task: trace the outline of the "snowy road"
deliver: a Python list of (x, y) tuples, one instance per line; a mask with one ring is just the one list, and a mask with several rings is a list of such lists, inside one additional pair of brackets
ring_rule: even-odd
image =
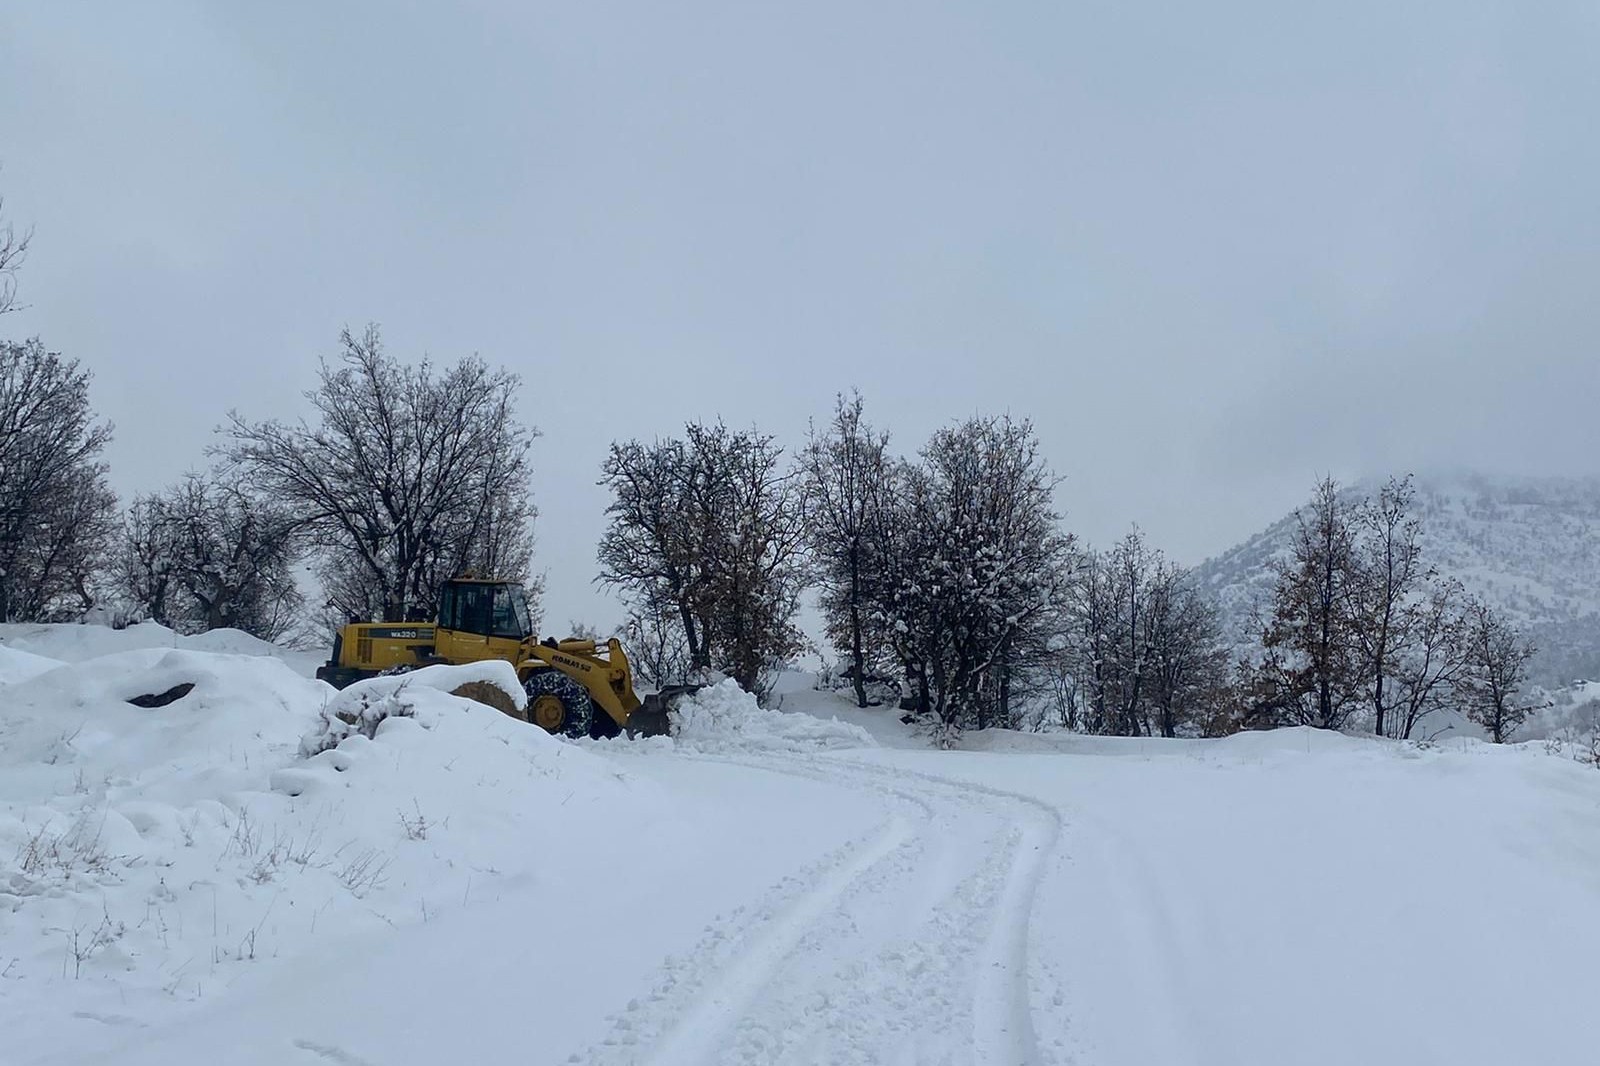
[(1044, 1062), (1033, 1021), (1036, 1003), (1060, 1002), (1029, 960), (1029, 922), (1039, 882), (1060, 833), (1055, 810), (1025, 796), (836, 757), (790, 757), (740, 761), (768, 772), (811, 779), (853, 793), (884, 812), (877, 827), (785, 881), (755, 905), (710, 928), (686, 958), (670, 960), (649, 992), (631, 1001), (602, 1042), (574, 1060), (602, 1066), (638, 1063), (673, 1066), (703, 1063), (943, 1063), (1015, 1064)]
[[(1314, 1066), (1586, 1062), (1592, 1057), (1591, 1007), (1600, 994), (1600, 774), (1542, 746), (1404, 746), (1297, 729), (1200, 742), (978, 734), (967, 751), (935, 751), (881, 711), (855, 711), (827, 694), (796, 693), (791, 702), (873, 729), (707, 701), (676, 741), (569, 745), (483, 707), (420, 691), (418, 711), (310, 759), (298, 753), (306, 683), (261, 660), (196, 658), (153, 649), (13, 685), (0, 711), (0, 862), (18, 856), (0, 875), (0, 1065), (405, 1066), (460, 1061), (521, 1066), (738, 1066), (855, 1063), (990, 1066)], [(201, 676), (200, 703), (157, 714), (130, 711), (117, 689), (181, 668)]]

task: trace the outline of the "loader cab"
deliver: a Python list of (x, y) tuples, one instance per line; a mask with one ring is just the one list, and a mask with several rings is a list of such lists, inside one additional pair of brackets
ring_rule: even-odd
[(519, 660), (518, 649), (533, 633), (532, 619), (525, 589), (516, 583), (457, 578), (445, 583), (439, 598), (435, 655), (444, 661), (458, 663), (498, 658), (514, 662)]

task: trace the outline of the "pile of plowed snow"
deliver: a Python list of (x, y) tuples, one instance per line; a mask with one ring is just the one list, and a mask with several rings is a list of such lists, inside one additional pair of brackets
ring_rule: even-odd
[(9, 684), (19, 682), (62, 665), (61, 660), (46, 657), (0, 644), (0, 684)]
[(745, 692), (729, 678), (681, 700), (671, 714), (671, 737), (677, 749), (696, 753), (789, 752), (871, 747), (877, 744), (865, 729), (833, 718), (825, 719), (802, 713), (787, 713), (761, 708), (755, 697)]
[[(498, 892), (497, 885), (556, 877), (547, 858), (662, 803), (615, 765), (496, 710), (449, 694), (465, 681), (486, 682), (524, 699), (508, 663), (430, 669), (362, 683), (340, 692), (298, 675), (276, 658), (145, 646), (62, 665), (8, 648), (0, 657), (0, 953), (8, 1048), (48, 1045), (47, 1017), (191, 1001), (232, 980), (254, 960), (298, 954), (331, 940), (423, 921)], [(75, 629), (54, 643), (117, 643), (91, 627)], [(16, 1009), (36, 989), (42, 1014)], [(153, 708), (127, 702), (148, 695), (171, 700)]]
[(155, 622), (144, 622), (120, 629), (90, 624), (0, 624), (0, 683), (5, 683), (5, 662), (10, 653), (21, 652), (57, 661), (74, 663), (128, 651), (154, 649), (201, 651), (226, 654), (278, 658), (299, 673), (309, 677), (325, 657), (323, 653), (285, 649), (238, 630), (224, 628), (193, 635), (180, 634)]

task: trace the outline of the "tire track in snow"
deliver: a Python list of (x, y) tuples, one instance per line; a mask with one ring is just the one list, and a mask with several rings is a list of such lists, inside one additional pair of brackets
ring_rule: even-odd
[(922, 839), (912, 828), (913, 822), (931, 817), (931, 810), (912, 796), (893, 796), (899, 809), (874, 831), (780, 881), (754, 905), (742, 907), (709, 925), (698, 943), (684, 957), (668, 956), (654, 989), (642, 999), (636, 998), (613, 1020), (612, 1033), (598, 1045), (567, 1058), (572, 1064), (706, 1062), (715, 1056), (716, 1042), (736, 1020), (738, 1009), (758, 994), (776, 967), (842, 898), (849, 896), (874, 869), (909, 867)]
[(876, 838), (831, 872), (779, 915), (765, 923), (758, 936), (698, 991), (695, 1002), (650, 1054), (652, 1066), (698, 1066), (713, 1059), (722, 1034), (741, 1016), (785, 958), (794, 952), (810, 929), (819, 923), (862, 876), (914, 839), (909, 822), (894, 816)]
[(367, 1061), (336, 1046), (319, 1043), (302, 1038), (293, 1040), (293, 1047), (309, 1053), (338, 1066), (371, 1066)]
[(979, 982), (974, 1012), (976, 1063), (997, 1066), (1020, 1066), (1040, 1060), (1029, 992), (1029, 926), (1037, 887), (1043, 876), (1044, 862), (1056, 839), (1056, 823), (1030, 824), (1019, 831), (1000, 898), (997, 919), (979, 963)]
[(807, 980), (780, 984), (735, 1028), (720, 1061), (740, 1063), (864, 1063), (890, 1061), (913, 1063), (958, 1062), (971, 1044), (974, 998), (967, 994), (968, 977), (976, 971), (985, 936), (984, 912), (1000, 891), (1016, 841), (1010, 834), (990, 841), (977, 867), (952, 886), (914, 927), (875, 950), (831, 960)]
[(992, 907), (993, 924), (980, 959), (973, 1004), (974, 1064), (1017, 1066), (1039, 1062), (1044, 1058), (1033, 1022), (1028, 963), (1029, 926), (1038, 887), (1044, 878), (1046, 860), (1053, 852), (1061, 831), (1059, 811), (1035, 797), (935, 775), (840, 759), (855, 771), (924, 783), (963, 796), (975, 794), (1016, 805), (1031, 815), (1023, 819), (997, 906)]
[[(631, 1002), (602, 1046), (569, 1062), (639, 1062), (662, 1066), (687, 1063), (878, 1062), (966, 1062), (1017, 1066), (1044, 1061), (1032, 1024), (1027, 938), (1033, 899), (1061, 826), (1056, 810), (1030, 797), (965, 782), (833, 757), (695, 756), (879, 794), (914, 816), (898, 815), (874, 837), (800, 877), (800, 891), (762, 926), (765, 906), (741, 930), (708, 929), (712, 950), (697, 950), (687, 972), (670, 958), (664, 968), (676, 995)], [(867, 923), (916, 893), (918, 876), (939, 875), (942, 867), (923, 858), (930, 853), (968, 866), (916, 924), (878, 943)], [(969, 840), (975, 823), (983, 832), (980, 842)]]

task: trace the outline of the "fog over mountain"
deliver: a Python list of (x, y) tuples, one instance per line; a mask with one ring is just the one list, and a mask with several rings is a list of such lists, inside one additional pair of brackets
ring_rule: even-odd
[[(1426, 562), (1444, 576), (1452, 576), (1502, 610), (1523, 629), (1539, 649), (1531, 668), (1534, 682), (1553, 687), (1600, 675), (1600, 478), (1517, 477), (1458, 472), (1420, 475), (1415, 479), (1417, 516), (1422, 520)], [(1243, 646), (1259, 639), (1258, 616), (1270, 599), (1274, 560), (1288, 555), (1296, 522), (1292, 512), (1240, 544), (1196, 567), (1195, 578), (1221, 607), (1225, 629)], [(1372, 478), (1347, 489), (1353, 498), (1376, 492), (1380, 482)]]

